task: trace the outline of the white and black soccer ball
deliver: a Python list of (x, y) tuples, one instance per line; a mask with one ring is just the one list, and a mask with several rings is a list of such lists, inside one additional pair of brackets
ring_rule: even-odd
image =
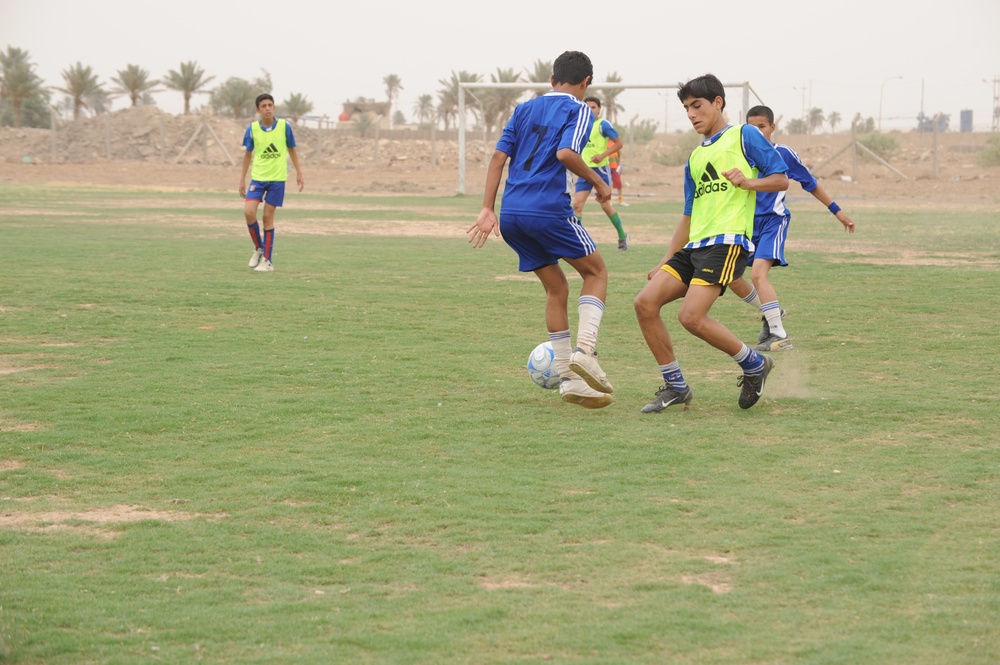
[(536, 384), (545, 389), (553, 389), (558, 387), (561, 381), (555, 363), (554, 350), (550, 342), (546, 341), (536, 347), (529, 356), (527, 364), (527, 370), (530, 377)]

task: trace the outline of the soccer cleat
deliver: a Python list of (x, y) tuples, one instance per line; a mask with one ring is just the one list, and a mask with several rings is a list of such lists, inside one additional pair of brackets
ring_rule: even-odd
[(738, 401), (740, 408), (747, 409), (756, 404), (762, 394), (767, 376), (774, 366), (774, 361), (770, 356), (761, 354), (764, 364), (762, 371), (757, 374), (745, 374), (739, 377), (736, 384), (741, 387), (741, 393)]
[(271, 261), (265, 258), (262, 258), (259, 263), (254, 269), (255, 272), (272, 272), (274, 269)]
[(591, 355), (579, 347), (576, 347), (570, 358), (570, 369), (580, 375), (591, 388), (600, 392), (609, 394), (613, 392), (613, 388), (604, 372), (599, 365), (596, 352)]
[(611, 395), (593, 390), (582, 378), (572, 378), (564, 377), (560, 384), (560, 393), (562, 401), (582, 406), (589, 409), (596, 409), (606, 407), (615, 401)]
[[(758, 342), (763, 343), (770, 335), (770, 330), (769, 325), (765, 316), (761, 316), (762, 324), (762, 329), (759, 335)], [(780, 318), (782, 319), (785, 317), (786, 311), (783, 307), (780, 310)]]
[(779, 337), (775, 335), (770, 335), (753, 349), (759, 352), (771, 352), (791, 350), (793, 346), (792, 342), (789, 337)]
[(689, 386), (684, 392), (678, 392), (667, 383), (657, 391), (654, 400), (646, 405), (641, 409), (641, 413), (658, 413), (663, 411), (672, 406), (683, 405), (683, 410), (688, 410), (688, 406), (691, 402), (693, 397), (693, 392)]
[(628, 234), (622, 239), (619, 239), (618, 244), (618, 251), (628, 251), (630, 244), (630, 238)]
[(256, 268), (259, 264), (263, 256), (263, 248), (256, 248), (254, 252), (250, 258), (249, 263), (249, 268)]

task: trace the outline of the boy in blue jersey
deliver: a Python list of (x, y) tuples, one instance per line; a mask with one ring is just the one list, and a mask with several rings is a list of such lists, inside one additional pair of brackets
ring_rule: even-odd
[[(502, 238), (519, 256), (519, 271), (536, 273), (546, 292), (545, 318), (561, 382), (561, 400), (589, 408), (602, 408), (612, 403), (612, 387), (597, 360), (595, 349), (606, 298), (608, 275), (606, 266), (592, 239), (573, 214), (571, 172), (593, 184), (599, 203), (611, 197), (610, 188), (580, 157), (594, 121), (590, 110), (581, 100), (594, 77), (590, 58), (580, 51), (566, 51), (555, 60), (550, 81), (554, 90), (518, 105), (504, 129), (487, 171), (483, 206), (477, 220), (467, 231), (474, 248), (482, 247), (492, 233)], [(584, 279), (578, 303), (579, 325), (576, 348), (572, 349), (568, 312), (569, 284), (559, 262), (563, 258)], [(507, 160), (510, 159), (499, 219), (494, 211), (499, 186)]]
[[(261, 120), (250, 125), (245, 132), (243, 143), (246, 150), (243, 161), (239, 189), (240, 196), (245, 197), (244, 211), (247, 227), (255, 247), (248, 266), (259, 272), (273, 272), (272, 256), (274, 235), (274, 220), (276, 208), (282, 206), (287, 176), (287, 157), (290, 157), (295, 167), (298, 191), (303, 191), (304, 179), (295, 148), (296, 144), (291, 127), (287, 122), (274, 116), (275, 107), (273, 97), (266, 92), (256, 97), (256, 107), (261, 116)], [(258, 207), (264, 201), (263, 226), (263, 236), (256, 218)], [(246, 175), (252, 161), (253, 167), (249, 189), (246, 185)]]
[(677, 404), (689, 405), (694, 394), (684, 379), (660, 311), (665, 304), (683, 298), (677, 316), (683, 328), (733, 358), (744, 372), (737, 382), (741, 389), (738, 406), (748, 409), (759, 400), (774, 360), (749, 348), (722, 324), (707, 316), (712, 306), (733, 280), (741, 276), (751, 249), (755, 193), (788, 189), (787, 168), (776, 151), (755, 126), (729, 126), (724, 115), (725, 91), (719, 79), (710, 74), (688, 81), (677, 93), (695, 130), (705, 138), (692, 153), (685, 168), (685, 209), (662, 262), (648, 274), (648, 283), (633, 301), (641, 331), (659, 367), (664, 383), (653, 400), (640, 410), (644, 413), (657, 413)]
[[(751, 268), (752, 285), (742, 278), (733, 281), (730, 286), (735, 294), (762, 312), (762, 328), (755, 351), (781, 351), (793, 348), (792, 342), (783, 326), (782, 318), (784, 310), (780, 307), (776, 292), (769, 279), (769, 272), (772, 266), (787, 266), (785, 247), (791, 214), (785, 206), (785, 191), (768, 193), (759, 193), (757, 197), (753, 241), (755, 249), (746, 262)], [(800, 183), (804, 191), (809, 192), (827, 207), (843, 226), (846, 233), (854, 233), (855, 225), (803, 164), (794, 150), (784, 144), (773, 144), (788, 168), (788, 177)], [(776, 129), (773, 112), (768, 106), (755, 106), (747, 112), (746, 124), (756, 126), (773, 145), (772, 136)]]
[[(613, 182), (612, 157), (617, 155), (623, 145), (622, 139), (616, 129), (607, 120), (600, 118), (601, 110), (601, 100), (595, 96), (587, 96), (583, 100), (592, 111), (594, 118), (594, 123), (587, 143), (582, 154), (584, 162), (589, 166), (610, 186)], [(619, 216), (609, 199), (600, 203), (602, 209), (614, 226), (618, 237), (618, 250), (627, 251), (629, 247), (629, 237), (624, 230)], [(594, 185), (581, 177), (576, 183), (573, 201), (574, 214), (582, 223), (582, 210)], [(620, 180), (618, 186), (620, 195)]]

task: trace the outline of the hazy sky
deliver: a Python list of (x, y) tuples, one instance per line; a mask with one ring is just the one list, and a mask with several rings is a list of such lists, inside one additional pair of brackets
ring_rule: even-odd
[[(671, 85), (711, 71), (726, 83), (748, 81), (758, 96), (786, 120), (801, 116), (805, 106), (840, 112), (843, 130), (855, 113), (881, 120), (883, 130), (914, 128), (918, 112), (951, 114), (951, 128), (958, 130), (961, 110), (972, 110), (975, 130), (991, 128), (995, 77), (1000, 77), (1000, 0), (891, 3), (886, 0), (763, 1), (742, 3), (726, 0), (704, 3), (517, 0), (502, 2), (409, 1), (296, 3), (214, 0), (180, 0), (152, 5), (126, 0), (0, 0), (0, 48), (14, 46), (28, 50), (46, 86), (63, 86), (61, 72), (78, 61), (91, 66), (107, 89), (116, 71), (137, 63), (158, 77), (192, 59), (215, 78), (211, 87), (232, 76), (252, 80), (267, 70), (271, 75), (278, 104), (291, 93), (303, 93), (315, 106), (314, 114), (337, 116), (344, 101), (361, 96), (384, 100), (384, 76), (398, 74), (404, 86), (397, 105), (409, 119), (420, 94), (436, 94), (452, 71), (464, 70), (488, 77), (499, 68), (530, 69), (535, 60), (551, 61), (564, 50), (584, 50), (594, 62), (597, 82), (615, 71), (628, 83)], [(650, 118), (671, 131), (690, 128), (673, 91), (623, 92), (624, 117)], [(153, 95), (162, 110), (181, 113), (181, 94), (166, 90)], [(739, 97), (735, 90), (728, 108), (740, 110)], [(194, 97), (194, 107), (207, 103), (207, 94)], [(128, 99), (116, 99), (112, 108), (124, 108)]]

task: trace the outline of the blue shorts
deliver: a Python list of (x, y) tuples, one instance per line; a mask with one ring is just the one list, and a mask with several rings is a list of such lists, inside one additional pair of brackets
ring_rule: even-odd
[(582, 225), (575, 216), (564, 218), (545, 217), (520, 214), (505, 214), (501, 212), (500, 219), (500, 230), (504, 240), (519, 256), (519, 271), (528, 272), (550, 265), (557, 264), (560, 258), (575, 259), (585, 257), (596, 251), (596, 245)]
[(251, 180), (249, 187), (246, 193), (246, 200), (252, 200), (263, 201), (267, 204), (277, 207), (282, 207), (285, 190), (285, 181), (265, 181)]
[[(592, 169), (604, 182), (610, 186), (611, 182), (611, 171), (610, 164), (599, 167), (593, 167)], [(577, 178), (575, 189), (576, 192), (586, 191), (590, 191), (593, 189), (593, 185), (584, 178)]]
[(747, 260), (748, 265), (752, 265), (755, 258), (772, 261), (772, 265), (779, 266), (789, 265), (785, 259), (785, 248), (790, 220), (790, 215), (782, 216), (771, 214), (755, 216), (754, 231), (752, 241), (755, 247), (754, 253), (749, 256)]

